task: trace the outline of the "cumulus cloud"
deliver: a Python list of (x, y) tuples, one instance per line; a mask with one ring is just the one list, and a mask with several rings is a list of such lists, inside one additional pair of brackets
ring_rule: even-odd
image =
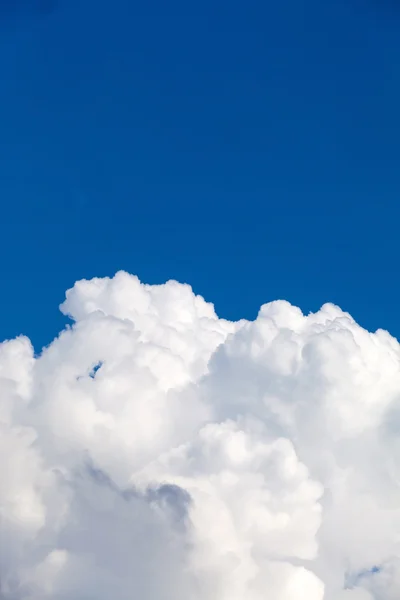
[(232, 323), (217, 317), (213, 307), (188, 287), (173, 281), (157, 286), (144, 285), (135, 277), (121, 271), (113, 278), (79, 281), (68, 293), (60, 309), (74, 321), (37, 357), (28, 338), (22, 337), (0, 344), (0, 597), (4, 600), (273, 600), (397, 600), (400, 596), (400, 350), (398, 342), (385, 331), (367, 332), (337, 307), (329, 304), (309, 316), (282, 300), (262, 306), (256, 320)]

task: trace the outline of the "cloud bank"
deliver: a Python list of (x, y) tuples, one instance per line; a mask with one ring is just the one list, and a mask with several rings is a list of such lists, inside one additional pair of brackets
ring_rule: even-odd
[(338, 307), (328, 304), (309, 316), (282, 300), (262, 306), (256, 321), (229, 322), (217, 317), (213, 307), (188, 287), (173, 281), (157, 286), (144, 285), (135, 277), (121, 271), (115, 277), (76, 282), (60, 309), (74, 321), (37, 357), (28, 338), (22, 337), (0, 344), (0, 597), (4, 600), (299, 600), (398, 600), (400, 593), (400, 346), (386, 331), (367, 332)]

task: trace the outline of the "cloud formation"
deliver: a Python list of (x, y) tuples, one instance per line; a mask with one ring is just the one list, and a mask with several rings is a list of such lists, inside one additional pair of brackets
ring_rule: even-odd
[(385, 331), (367, 332), (337, 307), (329, 304), (309, 316), (282, 300), (262, 306), (255, 322), (219, 320), (212, 306), (188, 287), (173, 281), (159, 286), (144, 285), (135, 277), (121, 271), (115, 277), (76, 282), (60, 309), (75, 322), (36, 357), (29, 339), (22, 337), (0, 344), (0, 597), (5, 600), (241, 600), (395, 600), (400, 597), (400, 350), (398, 342)]

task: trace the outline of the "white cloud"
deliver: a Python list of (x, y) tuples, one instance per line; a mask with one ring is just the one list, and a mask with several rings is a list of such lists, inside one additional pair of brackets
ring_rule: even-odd
[(189, 286), (174, 282), (150, 287), (124, 272), (111, 278), (77, 282), (60, 308), (75, 321), (37, 359), (26, 337), (0, 344), (0, 549), (1, 597), (5, 600), (241, 600), (396, 600), (400, 597), (400, 347), (387, 332), (368, 333), (337, 307), (326, 304), (318, 313), (307, 316), (284, 300), (263, 305), (256, 320), (233, 323), (217, 318), (213, 306), (194, 294)]

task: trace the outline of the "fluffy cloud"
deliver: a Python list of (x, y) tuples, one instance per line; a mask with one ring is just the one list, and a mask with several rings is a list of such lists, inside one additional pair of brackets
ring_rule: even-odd
[(29, 340), (23, 337), (0, 344), (0, 597), (7, 600), (254, 600), (397, 600), (400, 596), (400, 349), (396, 340), (383, 330), (370, 334), (334, 305), (325, 305), (319, 312), (307, 316), (283, 300), (262, 306), (256, 321), (231, 323), (218, 318), (213, 308), (187, 286), (172, 281), (160, 286), (143, 285), (136, 277), (120, 272), (113, 278), (77, 282), (60, 308), (75, 321), (36, 358)]

